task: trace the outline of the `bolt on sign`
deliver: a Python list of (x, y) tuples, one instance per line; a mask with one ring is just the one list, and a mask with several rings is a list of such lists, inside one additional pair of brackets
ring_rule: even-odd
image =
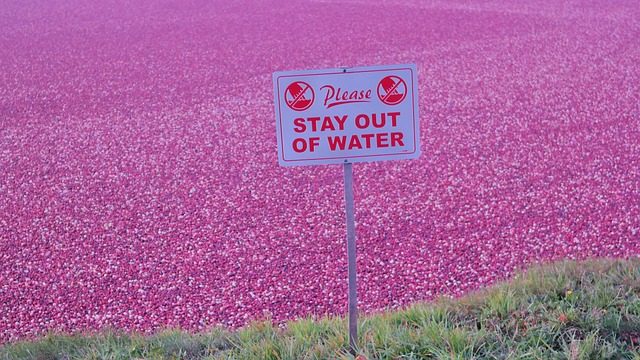
[(273, 74), (279, 163), (284, 166), (331, 164), (418, 158), (420, 156), (417, 71), (415, 64), (352, 68), (277, 72)]

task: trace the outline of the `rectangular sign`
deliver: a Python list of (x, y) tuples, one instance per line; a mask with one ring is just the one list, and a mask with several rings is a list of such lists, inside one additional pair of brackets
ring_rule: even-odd
[(277, 72), (273, 74), (279, 164), (283, 166), (331, 164), (419, 158), (420, 157), (417, 71), (415, 64), (337, 69)]

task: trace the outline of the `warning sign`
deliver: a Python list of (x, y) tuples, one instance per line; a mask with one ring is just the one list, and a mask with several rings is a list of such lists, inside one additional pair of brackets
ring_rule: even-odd
[(378, 96), (382, 102), (388, 105), (395, 105), (401, 103), (404, 99), (406, 97), (407, 91), (406, 83), (400, 77), (396, 76), (388, 76), (381, 80), (378, 86)]
[(303, 111), (307, 109), (312, 105), (315, 98), (314, 92), (310, 85), (304, 82), (293, 82), (287, 87), (285, 95), (287, 104), (292, 110), (299, 111)]
[(420, 157), (418, 103), (416, 66), (412, 64), (344, 69), (331, 69), (308, 71), (277, 72), (273, 74), (279, 162), (282, 166), (331, 164), (416, 158)]

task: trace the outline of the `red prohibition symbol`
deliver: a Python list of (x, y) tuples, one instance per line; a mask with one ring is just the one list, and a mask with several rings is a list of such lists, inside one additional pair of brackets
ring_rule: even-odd
[(377, 89), (377, 93), (379, 98), (384, 104), (391, 105), (396, 105), (400, 103), (405, 99), (407, 92), (407, 86), (404, 80), (397, 76), (390, 75), (382, 79), (378, 85)]
[(315, 97), (313, 89), (310, 85), (305, 82), (297, 81), (292, 83), (286, 88), (285, 93), (285, 99), (287, 104), (292, 110), (297, 111), (303, 111), (309, 108), (313, 104)]

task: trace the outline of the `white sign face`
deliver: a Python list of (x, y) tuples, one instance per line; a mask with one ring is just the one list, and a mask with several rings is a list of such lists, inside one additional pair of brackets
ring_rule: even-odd
[(279, 72), (273, 73), (279, 163), (283, 166), (333, 164), (385, 160), (412, 159), (420, 157), (417, 70), (414, 64), (340, 69)]

